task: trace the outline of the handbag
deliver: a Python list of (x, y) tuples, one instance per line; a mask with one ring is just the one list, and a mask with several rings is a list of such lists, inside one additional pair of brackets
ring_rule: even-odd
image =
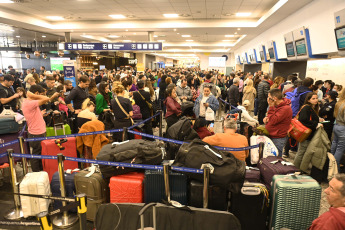
[(152, 103), (148, 102), (139, 91), (137, 91), (142, 98), (147, 104), (150, 110), (151, 116), (153, 115), (153, 107)]
[(122, 111), (127, 117), (126, 119), (130, 119), (131, 121), (131, 125), (135, 124), (134, 123), (133, 119), (130, 117), (130, 116), (124, 109), (118, 100), (117, 96), (115, 99), (115, 100), (119, 106)]
[(139, 106), (135, 104), (134, 106), (133, 104), (133, 115), (132, 117), (134, 120), (138, 120), (142, 119), (142, 115), (140, 109), (140, 107)]
[[(289, 137), (293, 137), (297, 142), (302, 142), (308, 138), (312, 131), (310, 128), (308, 128), (301, 123), (298, 119), (299, 115), (299, 113), (303, 108), (305, 106), (303, 106), (298, 113), (295, 118), (292, 119), (290, 125), (288, 132)], [(312, 119), (310, 116), (310, 120)]]
[(209, 107), (208, 107), (205, 114), (205, 120), (208, 121), (214, 121), (215, 117), (214, 115), (214, 111)]

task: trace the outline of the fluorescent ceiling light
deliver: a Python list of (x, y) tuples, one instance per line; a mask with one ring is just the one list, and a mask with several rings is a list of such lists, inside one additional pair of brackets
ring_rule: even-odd
[(241, 30), (239, 27), (237, 30)]
[(193, 42), (195, 40), (185, 40), (188, 42)]
[(225, 37), (234, 37), (234, 35), (225, 35)]
[(88, 35), (79, 35), (82, 37), (92, 39), (93, 37), (94, 36)]
[(164, 42), (166, 40), (156, 40), (159, 42)]
[(17, 36), (15, 37), (20, 38), (20, 36)]
[(155, 38), (159, 36), (157, 35), (152, 36), (155, 37)]
[(11, 0), (0, 0), (0, 4), (3, 3), (15, 3)]
[(182, 35), (182, 37), (191, 37), (191, 35)]
[(116, 19), (120, 19), (127, 18), (125, 16), (121, 14), (116, 14), (118, 15), (109, 15), (111, 18)]
[(253, 13), (245, 12), (241, 12), (234, 14), (238, 17), (246, 17), (251, 15)]
[(131, 40), (123, 40), (123, 42), (131, 42)]
[(164, 17), (169, 18), (177, 18), (178, 16), (178, 14), (163, 14)]
[(230, 42), (232, 40), (221, 40), (224, 42)]
[(112, 38), (117, 38), (121, 36), (116, 35), (110, 35), (107, 37)]
[(42, 38), (46, 38), (46, 36), (44, 35), (42, 35)]
[(48, 16), (45, 18), (52, 20), (56, 20), (56, 21), (60, 20), (64, 20), (65, 19), (61, 16)]

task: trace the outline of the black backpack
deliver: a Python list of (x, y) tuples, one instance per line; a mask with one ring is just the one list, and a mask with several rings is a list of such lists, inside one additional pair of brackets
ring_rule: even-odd
[[(168, 129), (166, 134), (166, 138), (182, 141), (188, 142), (193, 140), (195, 139), (199, 139), (200, 141), (200, 138), (197, 132), (193, 129), (192, 128), (192, 122), (186, 117), (182, 117), (179, 121), (174, 124)], [(167, 148), (166, 146), (167, 155), (167, 159), (171, 160), (175, 159), (175, 153), (177, 152), (181, 145), (175, 143), (167, 142)]]
[[(203, 164), (210, 163), (214, 168), (213, 174), (210, 174), (210, 185), (215, 185), (228, 190), (231, 192), (238, 193), (242, 187), (245, 177), (246, 168), (245, 167), (245, 162), (237, 159), (234, 155), (227, 151), (223, 151), (219, 150), (200, 140), (195, 140), (190, 143), (182, 145), (179, 150), (174, 161), (173, 166), (193, 168), (200, 169)], [(187, 173), (191, 178), (203, 182), (203, 174)], [(208, 146), (208, 150), (205, 146)]]

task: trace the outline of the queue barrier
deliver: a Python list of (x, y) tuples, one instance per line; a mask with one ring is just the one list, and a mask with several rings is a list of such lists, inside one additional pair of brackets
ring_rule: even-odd
[(234, 110), (235, 110), (242, 111), (236, 107), (232, 105), (228, 102), (219, 97), (220, 100), (224, 103), (231, 106)]

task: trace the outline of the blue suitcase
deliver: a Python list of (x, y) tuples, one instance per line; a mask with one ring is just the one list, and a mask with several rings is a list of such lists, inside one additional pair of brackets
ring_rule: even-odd
[[(158, 202), (162, 202), (162, 200), (166, 200), (165, 195), (165, 190), (164, 181), (163, 170), (145, 170), (144, 189), (144, 199), (145, 203)], [(183, 205), (187, 205), (188, 198), (187, 187), (188, 187), (187, 182), (187, 176), (183, 174), (177, 172), (169, 171), (169, 180), (171, 199), (180, 203)]]
[[(66, 197), (74, 198), (76, 192), (74, 180), (75, 175), (77, 171), (70, 173), (66, 173), (65, 171), (65, 183)], [(52, 178), (51, 185), (51, 191), (53, 196), (57, 196), (60, 197), (61, 195), (60, 187), (59, 174), (57, 171), (53, 176)], [(55, 200), (53, 206), (54, 210), (58, 209), (58, 208), (62, 207), (62, 202), (60, 201)], [(77, 212), (77, 209), (75, 208), (70, 210), (73, 212)]]
[(18, 123), (16, 122), (14, 118), (1, 118), (0, 121), (0, 134), (2, 134), (17, 133), (19, 131), (20, 127)]

